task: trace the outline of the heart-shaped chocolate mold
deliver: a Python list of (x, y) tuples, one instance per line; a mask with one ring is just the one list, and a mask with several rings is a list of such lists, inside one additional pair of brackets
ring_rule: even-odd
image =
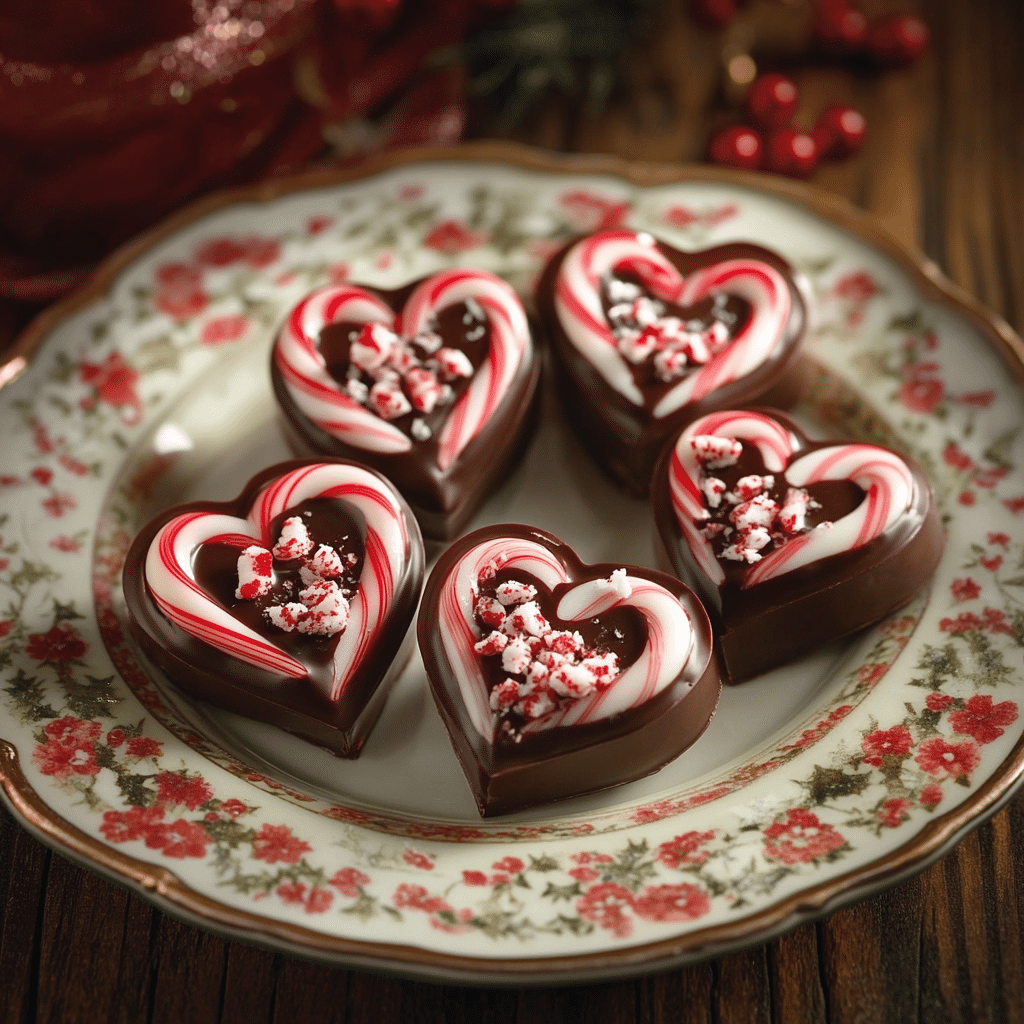
[(600, 232), (570, 245), (550, 263), (542, 278), (537, 298), (564, 375), (566, 397), (580, 436), (612, 477), (631, 494), (646, 495), (655, 462), (664, 443), (685, 423), (715, 409), (762, 400), (787, 405), (799, 390), (798, 348), (804, 332), (805, 306), (791, 268), (778, 254), (754, 244), (734, 243), (687, 254), (649, 236), (621, 230)]
[(408, 655), (411, 623), (424, 573), (422, 543), (412, 511), (390, 484), (377, 473), (351, 462), (306, 460), (274, 466), (255, 477), (235, 502), (198, 502), (172, 508), (148, 523), (133, 541), (124, 566), (124, 590), (134, 632), (149, 656), (185, 692), (242, 714), (281, 726), (342, 756), (356, 757)]
[(943, 537), (931, 487), (919, 467), (893, 450), (858, 442), (811, 442), (787, 416), (774, 410), (728, 410), (707, 415), (687, 426), (663, 455), (652, 488), (661, 563), (697, 589), (715, 622), (724, 669), (733, 682), (756, 675), (873, 623), (905, 604), (930, 579), (942, 553)]
[(347, 284), (321, 289), (306, 297), (290, 314), (277, 339), (272, 360), (272, 380), (293, 443), (302, 451), (353, 457), (385, 473), (408, 499), (426, 535), (442, 539), (456, 534), (525, 444), (532, 421), (540, 372), (525, 312), (509, 285), (487, 272), (465, 269), (444, 272), (392, 291)]
[(517, 524), (480, 529), (456, 543), (443, 555), (428, 580), (418, 622), (419, 643), (434, 696), (482, 815), (493, 815), (621, 784), (654, 772), (698, 739), (717, 705), (721, 684), (712, 654), (710, 623), (698, 600), (683, 583), (659, 572), (612, 564), (584, 565), (564, 542), (543, 531)]

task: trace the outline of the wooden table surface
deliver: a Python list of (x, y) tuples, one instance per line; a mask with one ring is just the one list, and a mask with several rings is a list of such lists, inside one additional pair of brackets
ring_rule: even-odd
[[(475, 989), (408, 981), (325, 967), (218, 938), (164, 915), (143, 900), (52, 853), (0, 811), (0, 1017), (7, 1022), (303, 1022), (529, 1022), (796, 1021), (1024, 1021), (1024, 798), (1023, 794), (918, 877), (775, 940), (711, 961), (637, 980), (573, 988)], [(933, 32), (930, 53), (907, 71), (877, 74), (826, 64), (790, 65), (810, 114), (829, 102), (851, 102), (869, 119), (870, 140), (857, 158), (820, 168), (811, 181), (871, 211), (900, 239), (920, 248), (951, 276), (1022, 332), (1024, 321), (1024, 5), (1017, 0), (936, 0), (915, 4), (863, 0), (866, 13), (916, 9)], [(598, 120), (579, 119), (555, 103), (518, 131), (522, 139), (556, 149), (614, 153), (634, 159), (677, 162), (700, 157), (719, 71), (715, 37), (688, 28), (680, 0), (670, 0), (655, 45), (630, 65), (627, 95)], [(0, 342), (24, 316), (17, 310), (0, 318)], [(765, 17), (777, 24), (784, 4), (755, 0), (750, 8), (772, 8)]]

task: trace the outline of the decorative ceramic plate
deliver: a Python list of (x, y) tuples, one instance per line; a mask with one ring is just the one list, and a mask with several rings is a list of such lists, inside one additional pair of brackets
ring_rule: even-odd
[[(799, 186), (735, 173), (561, 160), (505, 146), (386, 158), (361, 172), (299, 180), (203, 201), (120, 252), (83, 291), (38, 321), (3, 371), (0, 430), (5, 440), (0, 490), (0, 749), (5, 797), (28, 828), (63, 852), (141, 890), (163, 908), (218, 931), (336, 962), (444, 979), (498, 982), (589, 980), (659, 969), (763, 939), (920, 869), (1007, 798), (1024, 766), (1024, 529), (1024, 403), (1020, 341), (853, 209)], [(645, 229), (686, 250), (743, 238), (780, 249), (809, 282), (811, 380), (797, 415), (812, 432), (878, 439), (909, 451), (931, 474), (949, 534), (945, 555), (928, 591), (875, 629), (725, 693), (711, 728), (692, 749), (646, 781), (494, 820), (480, 821), (416, 661), (409, 666), (359, 761), (341, 761), (284, 733), (183, 698), (145, 661), (129, 639), (119, 580), (124, 551), (136, 528), (158, 509), (190, 498), (230, 499), (257, 469), (287, 456), (268, 381), (269, 344), (287, 308), (313, 286), (347, 277), (388, 287), (457, 263), (499, 272), (526, 296), (542, 261), (572, 234), (617, 224)], [(549, 394), (541, 428), (526, 456), (470, 525), (519, 520), (559, 534), (586, 560), (652, 564), (651, 509), (614, 492), (585, 455)]]

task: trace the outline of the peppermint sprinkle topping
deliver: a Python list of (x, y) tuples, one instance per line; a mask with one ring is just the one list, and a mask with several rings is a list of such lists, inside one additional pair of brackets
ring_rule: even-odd
[[(474, 373), (473, 363), (461, 349), (445, 347), (439, 334), (430, 325), (408, 341), (380, 323), (369, 323), (350, 335), (349, 366), (344, 391), (348, 398), (388, 422), (402, 419), (411, 413), (415, 416), (407, 430), (414, 441), (427, 441), (434, 432), (422, 418), (451, 403), (455, 395), (451, 383), (472, 377)], [(486, 335), (488, 328), (486, 311), (474, 298), (467, 298), (463, 320), (468, 327), (464, 335), (468, 342), (478, 341)]]
[(251, 545), (243, 550), (238, 559), (237, 568), (239, 583), (235, 593), (236, 598), (249, 600), (265, 596), (270, 593), (272, 586), (272, 557), (271, 552), (257, 545)]
[(719, 437), (714, 435), (698, 435), (691, 439), (690, 444), (698, 460), (705, 469), (714, 469), (725, 468), (736, 464), (742, 452), (742, 444), (736, 439)]
[(713, 307), (713, 319), (707, 324), (699, 320), (683, 323), (678, 317), (668, 314), (664, 303), (643, 293), (637, 284), (608, 275), (604, 281), (604, 292), (609, 304), (607, 315), (612, 336), (621, 355), (633, 365), (651, 362), (657, 379), (666, 384), (685, 375), (692, 368), (706, 364), (730, 343), (729, 330), (723, 321), (726, 310), (720, 302)]
[[(503, 720), (502, 729), (517, 739), (521, 737), (509, 715), (530, 721), (548, 715), (566, 703), (596, 694), (606, 688), (619, 675), (618, 656), (613, 652), (589, 649), (579, 631), (555, 630), (546, 618), (536, 600), (537, 588), (525, 581), (507, 580), (494, 587), (494, 596), (478, 595), (474, 609), (477, 622), (484, 627), (484, 635), (474, 646), (475, 653), (483, 659), (497, 659), (505, 678), (491, 689), (489, 699), (492, 711)], [(632, 593), (625, 569), (615, 571), (601, 584), (622, 599)], [(486, 582), (482, 574), (478, 584)]]
[[(263, 614), (272, 625), (284, 631), (319, 636), (330, 636), (340, 633), (347, 627), (350, 611), (349, 597), (336, 580), (344, 574), (345, 565), (339, 552), (330, 545), (320, 544), (313, 553), (314, 543), (301, 516), (291, 516), (283, 522), (278, 540), (271, 551), (256, 544), (243, 549), (237, 560), (238, 584), (234, 596), (241, 601), (268, 597), (274, 593), (274, 559), (284, 562), (300, 561), (297, 580), (292, 576), (291, 593), (288, 593), (287, 572), (277, 580), (279, 597), (291, 598), (264, 608)], [(359, 559), (350, 552), (344, 557), (349, 566)]]
[(600, 589), (610, 590), (614, 592), (617, 598), (624, 600), (629, 598), (632, 593), (632, 587), (627, 578), (627, 571), (625, 568), (614, 570), (608, 580), (597, 581)]
[[(720, 477), (709, 474), (709, 470), (724, 470), (737, 465), (744, 447), (738, 440), (710, 435), (697, 435), (691, 439), (691, 446), (702, 468), (697, 484), (704, 498), (705, 507), (712, 513), (711, 519), (697, 523), (708, 542), (722, 545), (718, 550), (718, 558), (750, 565), (761, 560), (768, 550), (784, 545), (788, 540), (808, 530), (807, 514), (810, 509), (820, 507), (803, 488), (788, 487), (780, 504), (772, 496), (776, 481), (772, 474), (748, 474), (735, 479), (731, 490)], [(831, 523), (819, 523), (818, 527), (829, 527)]]
[(273, 550), (273, 557), (282, 560), (288, 560), (300, 558), (308, 554), (312, 550), (313, 544), (303, 520), (298, 516), (288, 518), (284, 521), (279, 539)]

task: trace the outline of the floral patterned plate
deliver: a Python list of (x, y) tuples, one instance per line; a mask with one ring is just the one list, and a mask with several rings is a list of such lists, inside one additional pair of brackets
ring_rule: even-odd
[[(1022, 347), (1011, 331), (851, 208), (801, 186), (717, 170), (637, 167), (606, 161), (563, 161), (511, 147), (485, 145), (386, 158), (368, 168), (207, 199), (164, 224), (107, 262), (87, 288), (37, 321), (1, 372), (0, 427), (6, 445), (0, 487), (0, 757), (4, 797), (28, 827), (59, 850), (138, 889), (163, 908), (218, 931), (331, 961), (437, 978), (491, 982), (585, 980), (659, 969), (763, 939), (920, 869), (1006, 799), (1023, 771), (1024, 487)], [(287, 456), (266, 378), (270, 341), (288, 306), (314, 285), (349, 277), (389, 286), (456, 263), (500, 272), (526, 295), (543, 259), (575, 232), (622, 224), (651, 230), (682, 249), (746, 238), (779, 248), (804, 274), (812, 295), (811, 375), (799, 415), (812, 430), (880, 439), (910, 451), (932, 474), (949, 534), (945, 556), (928, 592), (868, 633), (726, 693), (710, 729), (690, 751), (642, 783), (482, 823), (414, 661), (359, 761), (342, 762), (283, 733), (182, 698), (144, 661), (129, 639), (118, 580), (131, 534), (155, 510), (191, 497), (230, 498), (256, 469)], [(652, 562), (650, 508), (614, 493), (583, 454), (550, 395), (541, 429), (525, 459), (471, 525), (519, 519), (560, 534), (588, 561)]]

